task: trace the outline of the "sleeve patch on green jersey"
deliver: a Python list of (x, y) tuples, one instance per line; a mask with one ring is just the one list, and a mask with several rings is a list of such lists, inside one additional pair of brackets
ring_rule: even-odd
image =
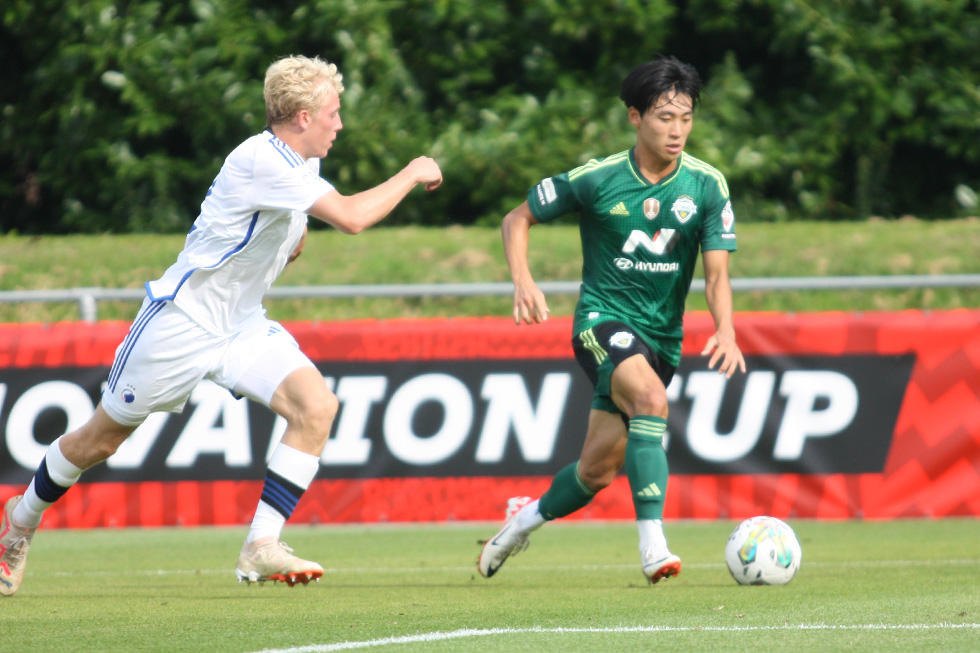
[(557, 195), (553, 181), (550, 177), (543, 180), (541, 184), (544, 194), (545, 203), (551, 203), (557, 199)]
[(734, 226), (735, 216), (730, 199), (726, 204), (722, 212), (722, 219), (723, 227), (726, 232), (730, 232)]

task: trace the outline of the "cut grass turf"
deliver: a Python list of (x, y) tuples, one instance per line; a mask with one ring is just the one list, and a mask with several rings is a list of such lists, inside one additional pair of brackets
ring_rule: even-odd
[(534, 651), (742, 650), (976, 651), (980, 635), (980, 519), (792, 522), (803, 545), (803, 564), (797, 578), (784, 587), (740, 587), (731, 579), (723, 563), (723, 548), (734, 522), (681, 522), (666, 525), (672, 548), (685, 562), (681, 576), (648, 588), (639, 570), (635, 528), (631, 523), (554, 523), (533, 534), (531, 548), (513, 559), (490, 581), (476, 574), (477, 540), (492, 535), (498, 524), (287, 527), (283, 538), (303, 556), (322, 562), (327, 572), (315, 586), (237, 585), (232, 568), (246, 528), (42, 531), (36, 535), (24, 584), (18, 595), (0, 602), (3, 650), (58, 651), (331, 651), (344, 642), (370, 643), (371, 650), (414, 651)]

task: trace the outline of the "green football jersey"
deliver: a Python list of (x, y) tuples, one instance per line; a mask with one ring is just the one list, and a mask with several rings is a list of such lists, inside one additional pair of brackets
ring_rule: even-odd
[(683, 152), (674, 171), (655, 185), (641, 175), (632, 149), (594, 161), (542, 181), (528, 191), (528, 203), (535, 219), (544, 224), (570, 212), (578, 212), (583, 255), (582, 286), (574, 321), (575, 334), (605, 321), (618, 320), (630, 325), (668, 362), (675, 366), (680, 362), (684, 307), (700, 250), (736, 250), (734, 215), (725, 178), (717, 169)]

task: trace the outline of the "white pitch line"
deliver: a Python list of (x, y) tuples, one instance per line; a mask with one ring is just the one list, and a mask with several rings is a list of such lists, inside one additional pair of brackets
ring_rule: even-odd
[(463, 638), (495, 635), (552, 633), (556, 634), (579, 633), (609, 634), (614, 633), (661, 633), (698, 631), (703, 632), (756, 632), (763, 631), (884, 630), (980, 629), (980, 623), (960, 624), (940, 623), (936, 624), (912, 624), (904, 625), (868, 624), (850, 625), (804, 624), (792, 626), (699, 627), (693, 626), (687, 627), (653, 626), (597, 628), (522, 628), (467, 629), (445, 632), (436, 632), (371, 640), (296, 647), (281, 649), (265, 649), (258, 653), (323, 653), (391, 645), (444, 641)]

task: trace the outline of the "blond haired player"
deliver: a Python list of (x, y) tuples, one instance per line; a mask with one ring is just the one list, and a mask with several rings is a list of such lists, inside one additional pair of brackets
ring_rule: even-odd
[(14, 595), (22, 582), (29, 544), (44, 512), (77, 482), (84, 471), (110, 457), (152, 411), (181, 411), (195, 385), (205, 379), (265, 405), (286, 420), (288, 427), (270, 459), (261, 498), (237, 563), (238, 581), (280, 580), (292, 585), (320, 578), (324, 570), (318, 563), (297, 558), (279, 538), (284, 524), (318, 471), (320, 456), (339, 404), (318, 371), (282, 326), (266, 317), (262, 298), (290, 259), (302, 251), (308, 214), (352, 235), (382, 220), (418, 184), (432, 191), (443, 181), (440, 168), (432, 158), (418, 157), (381, 185), (346, 197), (319, 175), (320, 160), (327, 156), (342, 127), (340, 95), (344, 89), (337, 67), (318, 58), (291, 56), (274, 62), (266, 72), (264, 91), (268, 128), (244, 141), (229, 154), (209, 190), (176, 262), (159, 279), (146, 283), (147, 296), (115, 358), (101, 402), (86, 425), (53, 441), (25, 493), (7, 500), (0, 525), (0, 595)]

